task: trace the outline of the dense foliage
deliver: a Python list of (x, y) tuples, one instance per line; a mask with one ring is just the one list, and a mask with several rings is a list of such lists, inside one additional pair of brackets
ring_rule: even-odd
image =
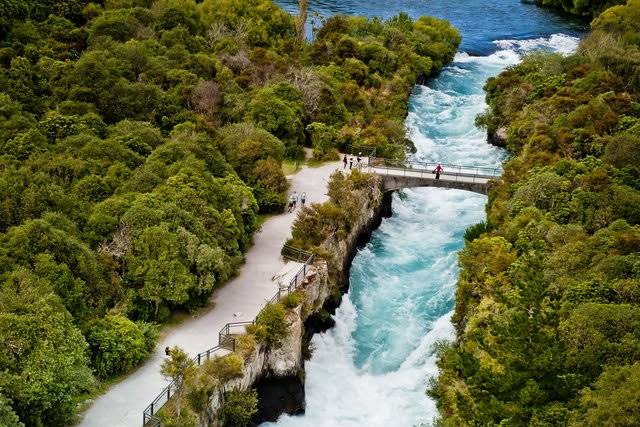
[(106, 0), (91, 3), (85, 0), (0, 0), (0, 301), (0, 411), (7, 420), (17, 414), (26, 425), (61, 425), (71, 420), (78, 396), (92, 389), (93, 382), (126, 372), (144, 359), (153, 347), (157, 331), (151, 324), (165, 321), (173, 310), (191, 310), (205, 304), (212, 291), (235, 273), (255, 231), (258, 214), (282, 211), (287, 185), (281, 166), (282, 159), (300, 157), (304, 145), (313, 145), (319, 157), (372, 144), (388, 155), (401, 155), (405, 146), (403, 120), (411, 85), (435, 71), (452, 58), (459, 42), (458, 33), (445, 22), (430, 18), (411, 19), (402, 14), (388, 20), (336, 17), (326, 21), (311, 44), (306, 42), (293, 18), (268, 0)]
[(504, 127), (507, 131), (507, 146), (514, 156), (506, 163), (503, 179), (489, 195), (488, 222), (467, 232), (468, 243), (460, 255), (461, 270), (454, 319), (458, 339), (451, 345), (442, 347), (439, 362), (442, 374), (428, 392), (438, 399), (442, 425), (579, 426), (640, 426), (640, 396), (638, 385), (640, 350), (640, 0), (630, 0), (627, 5), (611, 7), (592, 22), (592, 33), (581, 42), (578, 53), (567, 57), (551, 54), (535, 54), (486, 83), (490, 111), (479, 119), (492, 130)]
[(286, 244), (310, 251), (330, 261), (334, 258), (335, 254), (329, 253), (324, 244), (330, 240), (339, 242), (344, 240), (356, 223), (362, 219), (363, 211), (367, 203), (371, 201), (379, 183), (375, 175), (367, 174), (354, 169), (351, 173), (347, 174), (337, 171), (331, 177), (328, 190), (329, 200), (321, 204), (313, 204), (301, 212), (294, 223), (292, 233), (292, 237)]
[(621, 4), (625, 4), (627, 0), (533, 0), (538, 4), (547, 7), (555, 8), (574, 15), (589, 17), (594, 17), (603, 11), (610, 7)]

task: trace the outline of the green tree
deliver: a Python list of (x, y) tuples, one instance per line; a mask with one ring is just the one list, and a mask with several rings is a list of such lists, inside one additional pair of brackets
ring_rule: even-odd
[(178, 419), (181, 417), (182, 400), (186, 385), (193, 377), (196, 371), (196, 366), (194, 361), (183, 350), (176, 346), (170, 349), (169, 358), (165, 359), (161, 366), (161, 372), (166, 378), (174, 383), (174, 390), (176, 413)]
[(3, 391), (12, 397), (14, 410), (23, 421), (31, 425), (54, 425), (68, 423), (75, 409), (73, 397), (91, 386), (93, 381), (88, 365), (86, 342), (58, 297), (51, 289), (49, 284), (26, 270), (21, 269), (13, 272), (0, 287), (0, 366), (2, 370), (0, 385)]
[(613, 426), (634, 426), (640, 424), (640, 397), (637, 391), (637, 385), (640, 380), (640, 363), (626, 366), (610, 366), (602, 373), (592, 388), (584, 390), (580, 400), (580, 407), (574, 411), (574, 418), (570, 425), (575, 426), (598, 426), (602, 425)]
[(154, 347), (157, 336), (157, 332), (153, 326), (142, 323), (135, 323), (121, 315), (108, 315), (103, 318), (93, 321), (85, 335), (91, 351), (92, 365), (97, 375), (102, 378), (108, 378), (114, 375), (126, 372), (138, 364), (148, 356)]
[(11, 401), (2, 395), (0, 395), (0, 424), (7, 427), (24, 427), (24, 424), (20, 422), (18, 417), (13, 410), (11, 406)]

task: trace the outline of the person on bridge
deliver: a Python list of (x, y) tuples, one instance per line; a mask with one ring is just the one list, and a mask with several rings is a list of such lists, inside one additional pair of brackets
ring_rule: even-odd
[(440, 175), (442, 171), (443, 172), (444, 169), (440, 163), (439, 162), (436, 166), (436, 167), (433, 172), (433, 173), (437, 174), (436, 175), (435, 179), (440, 179)]

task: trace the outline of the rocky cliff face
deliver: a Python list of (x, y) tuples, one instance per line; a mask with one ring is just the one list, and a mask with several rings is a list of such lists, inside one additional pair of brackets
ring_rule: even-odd
[[(282, 413), (295, 414), (303, 413), (305, 408), (304, 385), (304, 359), (309, 353), (308, 345), (313, 334), (324, 331), (334, 325), (330, 315), (334, 313), (339, 304), (342, 294), (348, 290), (348, 281), (350, 265), (359, 245), (366, 243), (370, 235), (379, 225), (382, 218), (391, 215), (391, 194), (382, 192), (380, 183), (376, 180), (376, 185), (359, 195), (362, 207), (347, 236), (343, 240), (331, 236), (323, 245), (328, 255), (324, 259), (316, 261), (309, 270), (302, 285), (298, 288), (301, 292), (302, 298), (301, 305), (287, 312), (288, 336), (276, 346), (259, 345), (250, 357), (245, 361), (244, 376), (225, 385), (225, 390), (256, 388), (259, 397), (258, 412), (251, 422), (255, 425), (265, 421), (276, 420)], [(211, 403), (212, 414), (219, 403), (215, 398)], [(218, 425), (214, 419), (211, 425)]]
[(506, 148), (507, 138), (507, 127), (500, 127), (493, 132), (489, 132), (487, 136), (488, 136), (488, 142), (493, 145), (502, 148)]

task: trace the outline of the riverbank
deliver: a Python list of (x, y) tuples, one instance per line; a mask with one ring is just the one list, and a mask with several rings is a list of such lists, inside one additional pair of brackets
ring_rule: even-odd
[(258, 393), (258, 412), (251, 422), (258, 424), (267, 421), (276, 421), (281, 414), (301, 414), (306, 406), (304, 380), (304, 360), (309, 358), (313, 351), (310, 347), (311, 340), (315, 334), (324, 332), (335, 325), (332, 318), (344, 295), (349, 290), (349, 272), (357, 250), (368, 242), (371, 235), (380, 225), (383, 218), (391, 216), (392, 193), (383, 192), (378, 178), (372, 176), (368, 178), (372, 184), (368, 189), (357, 194), (351, 193), (345, 197), (359, 197), (361, 205), (356, 214), (356, 220), (348, 234), (340, 240), (336, 235), (329, 235), (322, 246), (331, 257), (319, 263), (319, 270), (316, 274), (315, 279), (301, 289), (303, 296), (302, 309), (293, 324), (300, 322), (303, 328), (289, 328), (299, 335), (293, 340), (300, 345), (295, 347), (293, 356), (283, 359), (294, 359), (300, 362), (296, 369), (290, 369), (275, 376), (269, 372), (253, 384)]

